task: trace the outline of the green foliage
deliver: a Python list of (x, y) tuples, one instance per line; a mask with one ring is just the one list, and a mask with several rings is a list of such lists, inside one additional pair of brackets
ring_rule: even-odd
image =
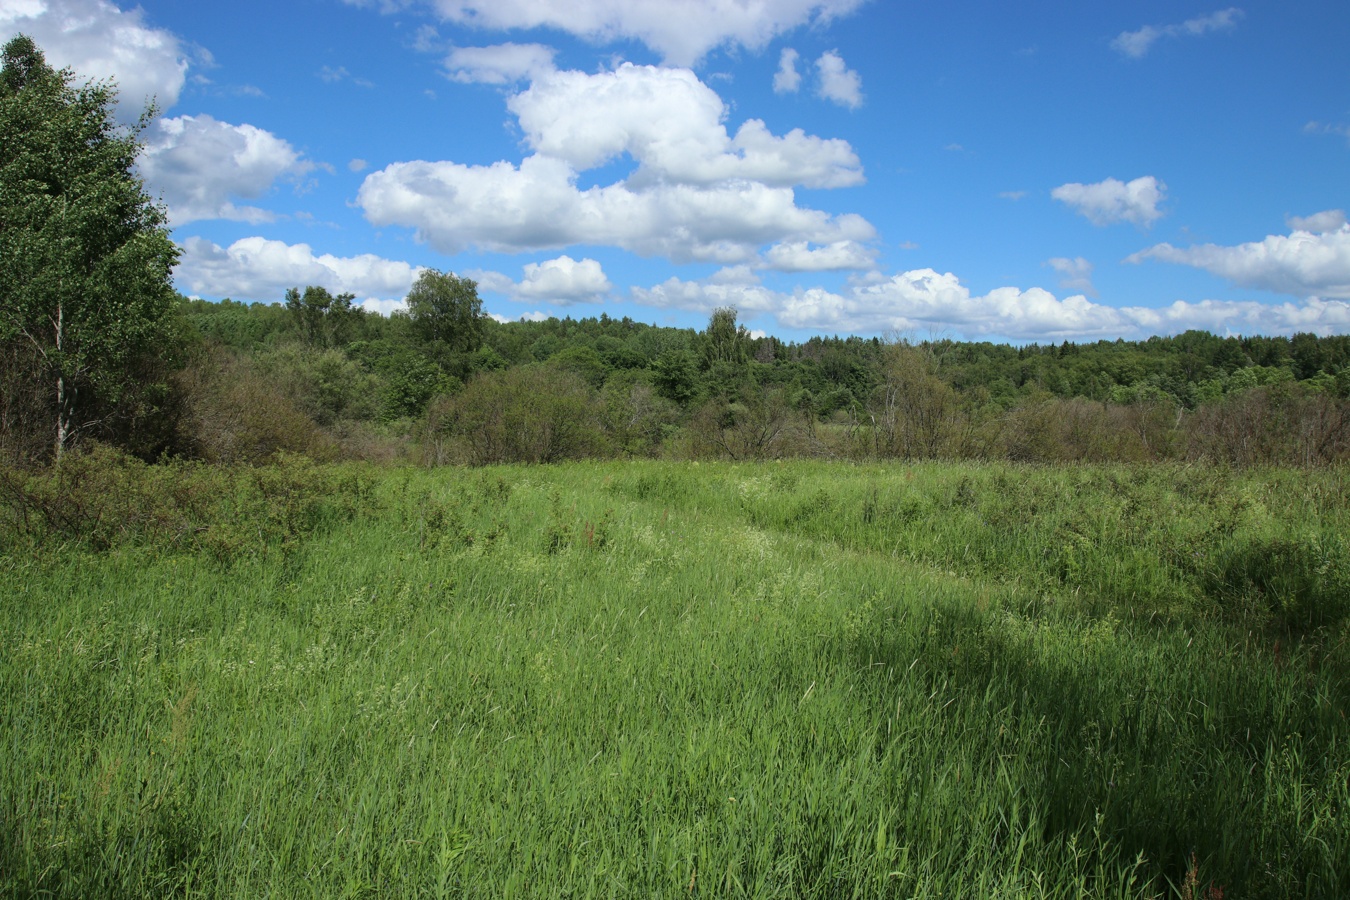
[[(318, 349), (295, 344), (287, 344), (260, 353), (255, 357), (254, 368), (260, 375), (277, 388), (320, 426), (331, 426), (342, 420), (368, 421), (376, 418), (382, 410), (379, 394), (383, 386), (380, 378), (337, 349)], [(413, 415), (426, 406), (424, 400)]]
[(787, 401), (785, 393), (781, 388), (761, 388), (747, 385), (731, 398), (715, 397), (707, 401), (694, 416), (689, 427), (692, 450), (696, 456), (724, 457), (736, 460), (757, 460), (778, 458), (801, 452), (802, 437), (797, 415)]
[(595, 349), (589, 346), (574, 346), (558, 352), (549, 359), (550, 364), (559, 369), (573, 372), (589, 384), (591, 388), (598, 390), (603, 386), (610, 372), (610, 368)]
[(878, 455), (915, 459), (929, 459), (952, 454), (960, 440), (963, 416), (956, 393), (938, 374), (938, 360), (931, 348), (921, 348), (900, 342), (888, 346), (883, 356), (877, 385), (870, 406), (873, 437)]
[(550, 463), (583, 457), (601, 450), (603, 440), (596, 421), (591, 388), (575, 373), (554, 367), (536, 365), (480, 374), (460, 392), (437, 401), (428, 412), (429, 457), (434, 464), (457, 459), (476, 465), (510, 462)]
[(397, 355), (397, 363), (386, 365), (384, 383), (380, 393), (381, 417), (384, 421), (421, 416), (433, 398), (453, 391), (459, 387), (459, 380), (447, 375), (431, 361), (413, 352), (408, 352)]
[(353, 343), (347, 348), (346, 353), (378, 378), (372, 385), (379, 404), (377, 418), (384, 422), (420, 417), (434, 397), (457, 390), (461, 385), (459, 379), (449, 374), (426, 353), (424, 347), (417, 347), (395, 337)]
[(473, 280), (430, 269), (421, 272), (406, 298), (411, 319), (418, 334), (426, 341), (438, 341), (459, 352), (473, 352), (481, 345), (483, 332), (481, 303)]
[[(454, 393), (481, 372), (501, 372), (542, 359), (575, 373), (601, 396), (595, 418), (605, 439), (590, 442), (593, 452), (650, 455), (842, 456), (857, 459), (1009, 459), (1028, 462), (1219, 460), (1241, 467), (1266, 463), (1319, 467), (1350, 457), (1350, 342), (1339, 338), (1222, 338), (1202, 332), (1146, 340), (1016, 347), (947, 341), (889, 344), (878, 339), (817, 337), (800, 344), (750, 338), (729, 309), (712, 317), (704, 334), (607, 317), (501, 323), (479, 317), (485, 342), (473, 353), (425, 337), (409, 315), (375, 316), (353, 308), (349, 331), (318, 371), (298, 362), (303, 336), (283, 306), (183, 303), (192, 324), (210, 343), (222, 343), (258, 357), (255, 369), (349, 452), (364, 457), (449, 459), (444, 435), (413, 448), (410, 425), (437, 395)], [(794, 416), (793, 429), (769, 452), (730, 447), (717, 430), (750, 423), (765, 392), (778, 392)], [(12, 391), (4, 397), (6, 422), (34, 419), (32, 392)], [(1294, 342), (1304, 360), (1322, 367), (1299, 381), (1292, 367)], [(0, 357), (0, 374), (30, 368), (22, 352)]]
[(742, 366), (750, 359), (750, 336), (744, 325), (737, 325), (737, 309), (724, 306), (713, 311), (706, 329), (700, 336), (700, 353), (703, 370), (710, 370), (719, 364), (734, 369)]
[[(1217, 534), (1207, 548), (1196, 548), (1190, 561), (1204, 593), (1218, 604), (1230, 618), (1260, 628), (1274, 629), (1283, 633), (1304, 634), (1337, 627), (1350, 619), (1350, 546), (1342, 535), (1333, 532), (1299, 531), (1283, 528), (1264, 534), (1249, 528), (1247, 534)], [(1235, 519), (1254, 518), (1248, 513), (1255, 505), (1259, 519), (1269, 514), (1247, 494), (1239, 494), (1233, 507)], [(1210, 533), (1229, 530), (1233, 526), (1219, 518)]]
[(355, 299), (355, 294), (345, 293), (335, 296), (321, 286), (307, 286), (302, 294), (298, 288), (287, 289), (284, 305), (291, 317), (295, 329), (305, 343), (328, 348), (340, 346), (350, 340), (355, 321), (360, 314), (350, 303)]
[[(200, 503), (180, 535), (224, 525), (217, 542), (168, 541), (114, 528), (102, 545), (81, 537), (0, 543), (0, 716), (11, 738), (0, 745), (0, 895), (111, 896), (621, 896), (1157, 898), (1166, 896), (1343, 897), (1349, 855), (1346, 626), (1330, 621), (1293, 633), (1215, 614), (1196, 596), (1165, 615), (1149, 604), (1198, 548), (1220, 554), (1234, 591), (1343, 563), (1334, 547), (1349, 514), (1344, 474), (1163, 467), (622, 463), (395, 472), (344, 487), (370, 470), (316, 466), (290, 458), (274, 470), (119, 464), (75, 493), (87, 503), (155, 479), (166, 521)], [(100, 521), (138, 522), (135, 504), (119, 502)], [(237, 545), (260, 522), (269, 538)]]
[(224, 468), (185, 463), (150, 466), (105, 445), (94, 444), (89, 451), (68, 455), (61, 466), (40, 474), (0, 467), (0, 532), (9, 544), (43, 553), (45, 549), (78, 545), (97, 552), (138, 546), (157, 553), (201, 552), (221, 563), (290, 549), (317, 529), (374, 510), (370, 475), (317, 465), (305, 457), (279, 454), (268, 468)]
[(604, 431), (615, 450), (631, 456), (648, 456), (656, 453), (668, 437), (677, 432), (680, 413), (675, 404), (658, 394), (646, 374), (630, 371), (619, 373), (609, 379), (600, 395), (600, 417)]
[(685, 407), (695, 398), (698, 388), (698, 374), (693, 354), (686, 349), (670, 349), (663, 352), (656, 361), (654, 368), (654, 383), (657, 389), (664, 398)]
[(298, 404), (297, 397), (285, 391), (285, 381), (275, 377), (266, 377), (258, 371), (258, 364), (217, 352), (184, 373), (181, 383), (189, 409), (191, 448), (194, 456), (211, 462), (228, 463), (262, 463), (281, 453), (301, 453), (322, 459), (334, 457), (337, 449), (334, 442)]
[(198, 299), (180, 299), (179, 306), (182, 317), (208, 343), (241, 351), (255, 351), (264, 346), (276, 343), (280, 336), (289, 333), (294, 326), (294, 319), (281, 304), (246, 304), (226, 299), (215, 302)]
[(99, 82), (75, 88), (70, 70), (53, 71), (30, 38), (20, 35), (6, 44), (0, 79), (0, 314), (0, 342), (7, 354), (26, 353), (34, 365), (26, 378), (9, 370), (5, 391), (38, 392), (47, 416), (45, 437), (56, 457), (78, 436), (132, 413), (148, 386), (162, 385), (174, 364), (172, 323), (177, 299), (169, 280), (178, 251), (167, 235), (164, 211), (148, 196), (134, 169), (141, 126), (126, 131), (113, 122), (114, 88)]

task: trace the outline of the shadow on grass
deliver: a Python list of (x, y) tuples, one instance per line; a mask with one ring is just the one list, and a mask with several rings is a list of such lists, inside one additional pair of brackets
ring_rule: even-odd
[(1345, 861), (1350, 859), (1350, 756), (1345, 715), (1350, 705), (1344, 666), (1312, 645), (1274, 654), (1264, 642), (1241, 648), (1221, 627), (1185, 632), (1132, 631), (1112, 619), (1025, 618), (1000, 610), (980, 611), (968, 603), (942, 602), (838, 645), (851, 666), (867, 666), (880, 705), (887, 685), (880, 672), (905, 671), (958, 700), (940, 710), (945, 733), (960, 734), (976, 757), (1013, 762), (1023, 794), (1038, 806), (1046, 842), (1103, 834), (1126, 866), (1142, 852), (1155, 887), (1180, 889), (1195, 854), (1200, 891), (1212, 883), (1231, 897), (1338, 897), (1350, 888)]

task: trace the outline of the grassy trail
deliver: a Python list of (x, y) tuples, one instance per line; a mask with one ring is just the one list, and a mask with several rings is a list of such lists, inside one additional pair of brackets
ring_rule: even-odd
[(96, 553), (79, 547), (15, 549), (0, 559), (0, 893), (19, 896), (548, 897), (1213, 897), (1338, 897), (1350, 889), (1350, 670), (1344, 621), (1350, 494), (1341, 473), (1221, 475), (1189, 470), (704, 465), (640, 463), (381, 474), (367, 510), (273, 551), (220, 556), (133, 543)]

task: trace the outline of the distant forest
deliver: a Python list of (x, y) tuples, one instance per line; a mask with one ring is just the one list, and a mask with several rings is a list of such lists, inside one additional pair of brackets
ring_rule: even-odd
[[(1241, 465), (1319, 465), (1344, 460), (1350, 451), (1350, 336), (1222, 337), (1199, 331), (1138, 341), (1015, 345), (947, 340), (815, 337), (800, 343), (751, 336), (732, 309), (715, 310), (703, 330), (657, 326), (610, 316), (502, 323), (482, 315), (473, 283), (442, 275), (460, 294), (385, 318), (318, 287), (289, 291), (285, 302), (265, 304), (180, 299), (175, 346), (162, 348), (162, 365), (132, 405), (84, 432), (144, 458), (175, 456), (226, 462), (262, 462), (278, 453), (427, 464), (557, 461), (592, 456), (757, 459), (805, 456), (863, 459), (1000, 458), (1026, 462), (1192, 460)], [(10, 457), (41, 459), (47, 442), (40, 409), (24, 409), (22, 391), (7, 391), (1, 438)]]

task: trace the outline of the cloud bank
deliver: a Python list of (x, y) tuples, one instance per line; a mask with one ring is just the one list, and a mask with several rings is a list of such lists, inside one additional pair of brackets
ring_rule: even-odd
[[(1342, 223), (1337, 229), (1319, 232), (1296, 230), (1287, 236), (1271, 235), (1261, 241), (1232, 246), (1208, 244), (1179, 249), (1166, 242), (1131, 255), (1126, 262), (1136, 263), (1150, 259), (1190, 266), (1210, 272), (1241, 287), (1256, 288), (1299, 297), (1350, 298), (1350, 226)], [(1319, 214), (1319, 225), (1331, 225), (1340, 211)]]
[(632, 289), (633, 300), (645, 305), (706, 313), (719, 306), (732, 305), (751, 316), (770, 316), (783, 326), (830, 332), (876, 333), (885, 331), (950, 333), (971, 339), (1026, 340), (1071, 340), (1145, 336), (1202, 329), (1221, 334), (1290, 334), (1306, 330), (1320, 334), (1343, 333), (1350, 325), (1350, 302), (1313, 298), (1299, 303), (1265, 304), (1249, 301), (1176, 302), (1161, 308), (1130, 307), (1118, 308), (1096, 303), (1079, 294), (1060, 299), (1042, 288), (1000, 287), (981, 295), (974, 295), (955, 275), (924, 268), (889, 277), (857, 280), (841, 293), (814, 288), (777, 292), (752, 281), (692, 282), (672, 278), (654, 287)]

